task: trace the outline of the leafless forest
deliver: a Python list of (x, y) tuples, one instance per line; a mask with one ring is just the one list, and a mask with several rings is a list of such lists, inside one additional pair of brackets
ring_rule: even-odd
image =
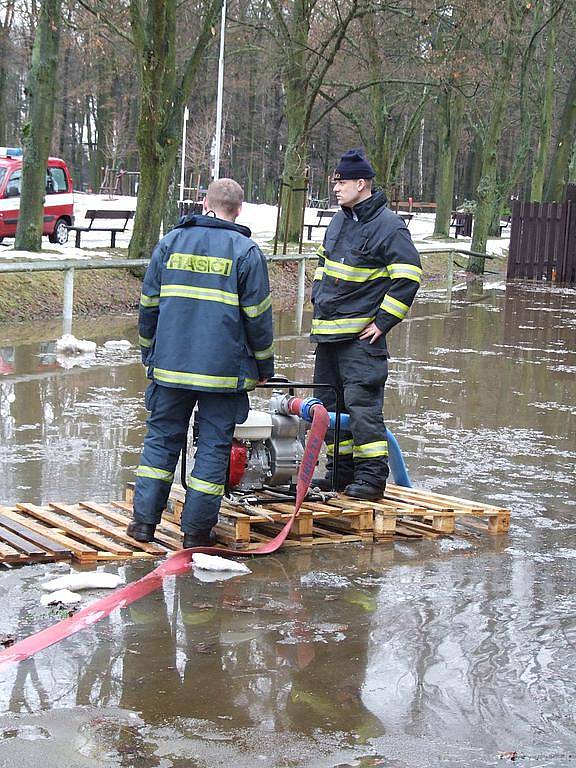
[[(462, 0), (453, 4), (431, 0), (229, 0), (227, 8), (223, 130), (221, 173), (241, 180), (249, 201), (275, 203), (280, 179), (297, 186), (307, 174), (309, 199), (322, 206), (329, 202), (329, 175), (342, 150), (363, 145), (378, 170), (378, 181), (393, 198), (438, 201), (439, 214), (469, 200), (478, 204), (477, 228), (505, 212), (511, 196), (535, 199), (560, 199), (574, 166), (576, 123), (576, 5), (570, 0)], [(105, 167), (141, 172), (141, 197), (170, 189), (178, 178), (183, 108), (190, 107), (186, 141), (186, 187), (206, 187), (211, 175), (210, 150), (214, 140), (221, 0), (57, 0), (50, 23), (59, 26), (55, 113), (51, 152), (68, 161), (77, 189), (99, 190)], [(38, 33), (42, 0), (0, 0), (0, 145), (20, 145), (28, 116), (27, 92), (34, 40)], [(124, 192), (136, 178), (126, 174)]]

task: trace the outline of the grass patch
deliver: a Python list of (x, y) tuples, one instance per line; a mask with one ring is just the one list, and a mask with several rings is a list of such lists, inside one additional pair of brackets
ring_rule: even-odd
[[(62, 316), (64, 273), (59, 272), (39, 272), (29, 273), (3, 274), (0, 278), (0, 322), (44, 319)], [(73, 309), (74, 315), (98, 315), (137, 309), (141, 290), (141, 281), (127, 270), (111, 269), (109, 270), (90, 270), (74, 271), (74, 296)]]

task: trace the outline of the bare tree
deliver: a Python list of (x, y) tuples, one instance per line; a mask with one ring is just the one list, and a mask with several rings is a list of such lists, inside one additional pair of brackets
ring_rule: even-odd
[(37, 251), (41, 250), (44, 210), (44, 199), (46, 184), (46, 170), (52, 137), (56, 91), (61, 14), (61, 0), (43, 0), (41, 8), (35, 37), (28, 83), (26, 91), (29, 105), (29, 121), (24, 127), (23, 135), (24, 153), (20, 210), (16, 234), (15, 247), (22, 250)]

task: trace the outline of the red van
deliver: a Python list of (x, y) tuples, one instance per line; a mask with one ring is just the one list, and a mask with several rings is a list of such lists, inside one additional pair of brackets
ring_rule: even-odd
[[(73, 193), (72, 180), (65, 162), (59, 158), (49, 157), (46, 178), (46, 194), (44, 206), (44, 219), (43, 234), (48, 236), (52, 243), (65, 244), (68, 239), (68, 225), (74, 225)], [(22, 165), (22, 149), (0, 148), (0, 243), (4, 237), (14, 237), (19, 215)]]

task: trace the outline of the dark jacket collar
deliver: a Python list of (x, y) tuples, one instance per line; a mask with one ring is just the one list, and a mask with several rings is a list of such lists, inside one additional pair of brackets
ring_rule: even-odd
[(251, 237), (251, 231), (248, 227), (212, 216), (193, 214), (185, 216), (181, 219), (177, 226), (178, 227), (199, 226), (218, 229), (225, 229), (235, 231), (247, 237)]
[(382, 190), (378, 190), (369, 197), (356, 205), (352, 208), (342, 206), (342, 210), (347, 217), (352, 218), (354, 214), (359, 222), (363, 223), (373, 218), (381, 209), (387, 205), (387, 199), (385, 194)]

